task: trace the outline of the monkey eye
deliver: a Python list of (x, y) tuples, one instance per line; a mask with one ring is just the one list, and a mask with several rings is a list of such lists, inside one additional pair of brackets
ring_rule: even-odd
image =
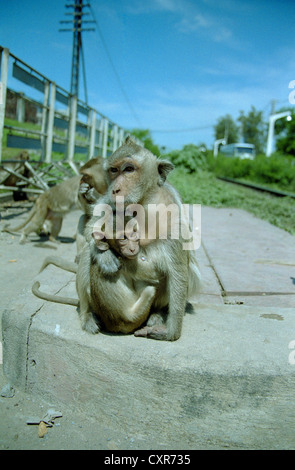
[(133, 166), (129, 165), (125, 167), (123, 171), (126, 172), (130, 173), (134, 171), (135, 170)]
[(118, 172), (118, 169), (115, 167), (111, 167), (110, 170), (111, 173), (114, 174)]

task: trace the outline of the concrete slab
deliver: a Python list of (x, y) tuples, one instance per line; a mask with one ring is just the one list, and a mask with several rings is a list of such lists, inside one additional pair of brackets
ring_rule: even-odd
[[(265, 221), (256, 218), (245, 211), (236, 209), (224, 209), (202, 208), (202, 237), (205, 251), (214, 269), (224, 293), (229, 292), (231, 297), (236, 293), (235, 297), (250, 305), (295, 306), (295, 237)], [(250, 293), (257, 294), (257, 299), (252, 302), (248, 295)], [(278, 294), (269, 296), (260, 294), (274, 294)], [(247, 294), (238, 295), (239, 292)]]
[[(20, 292), (33, 282), (33, 280), (39, 271), (45, 257), (50, 255), (66, 257), (71, 260), (74, 260), (76, 253), (76, 245), (74, 237), (76, 230), (78, 220), (82, 212), (78, 210), (70, 213), (65, 216), (59, 239), (61, 243), (54, 243), (45, 238), (40, 238), (35, 234), (31, 234), (27, 243), (23, 245), (19, 245), (19, 236), (3, 232), (0, 232), (0, 291), (6, 295), (1, 295), (1, 300), (0, 319), (2, 312)], [(3, 218), (4, 211), (2, 211), (1, 229), (4, 224), (8, 222), (14, 227), (27, 218), (27, 212), (20, 216), (7, 219)], [(0, 335), (1, 333), (1, 320), (0, 322)]]
[(202, 278), (202, 284), (201, 293), (193, 299), (198, 303), (211, 304), (223, 304), (224, 302), (223, 298), (221, 294), (222, 292), (221, 287), (219, 283), (218, 278), (211, 263), (206, 254), (202, 244), (197, 251), (197, 257)]
[[(127, 336), (104, 334), (92, 336), (81, 330), (76, 308), (42, 301), (31, 294), (31, 286), (44, 256), (33, 254), (26, 285), (19, 296), (5, 300), (5, 310), (2, 318), (4, 373), (10, 382), (33, 396), (42, 396), (55, 403), (64, 403), (107, 425), (112, 424), (114, 428), (127, 429), (138, 436), (151, 437), (161, 448), (174, 449), (220, 448), (295, 449), (295, 407), (294, 403), (295, 367), (292, 354), (295, 337), (294, 309), (281, 304), (277, 307), (258, 304), (262, 296), (245, 296), (245, 301), (253, 300), (253, 305), (222, 305), (221, 301), (239, 301), (240, 296), (222, 297), (226, 289), (249, 291), (275, 284), (276, 291), (283, 292), (288, 286), (285, 276), (292, 275), (292, 266), (276, 265), (279, 275), (265, 263), (259, 277), (255, 270), (255, 259), (262, 259), (259, 235), (270, 227), (242, 211), (203, 208), (202, 216), (203, 248), (197, 252), (204, 279), (203, 290), (196, 307), (197, 314), (185, 316), (182, 336), (176, 343), (160, 342)], [(75, 276), (50, 266), (38, 277), (45, 291), (75, 297)], [(266, 236), (269, 246), (279, 240), (275, 259), (286, 260), (282, 256), (291, 245), (289, 261), (293, 255), (294, 238), (282, 231), (272, 231), (272, 237)], [(17, 258), (27, 260), (28, 252), (17, 250), (36, 250), (33, 244), (20, 246), (13, 242), (0, 252), (6, 260)], [(257, 235), (248, 242), (248, 251), (244, 253), (239, 235), (243, 227), (235, 228), (234, 224), (241, 224), (241, 219)], [(58, 255), (73, 257), (75, 249), (74, 244), (59, 245)], [(70, 218), (66, 230), (70, 234), (78, 219)], [(247, 256), (251, 266), (246, 263)]]
[[(93, 336), (81, 331), (77, 313), (74, 307), (44, 303), (30, 296), (29, 291), (3, 315), (4, 353), (4, 372), (11, 383), (33, 395), (44, 397), (54, 402), (63, 403), (85, 412), (106, 424), (110, 422), (116, 427), (126, 426), (131, 433), (149, 433), (163, 445), (172, 446), (186, 443), (186, 448), (214, 448), (218, 447), (243, 448), (295, 448), (295, 408), (294, 404), (295, 366), (288, 362), (290, 342), (295, 339), (294, 318), (293, 309), (283, 309), (230, 306), (198, 306), (196, 315), (185, 315), (182, 339), (173, 343), (152, 341), (132, 336), (101, 334)], [(66, 289), (60, 290), (63, 294), (74, 295), (75, 287), (73, 278), (68, 280)]]

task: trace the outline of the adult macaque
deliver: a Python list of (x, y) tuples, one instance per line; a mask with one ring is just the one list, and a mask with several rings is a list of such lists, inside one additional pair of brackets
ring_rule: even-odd
[[(85, 213), (85, 219), (82, 214), (78, 229), (78, 244), (80, 241), (80, 234), (83, 233), (86, 222), (90, 217), (86, 214), (87, 208), (95, 198), (104, 193), (106, 189), (106, 183), (102, 165), (102, 158), (93, 158), (80, 168), (80, 172), (82, 177), (78, 175), (68, 179), (46, 191), (38, 197), (28, 217), (23, 223), (16, 227), (5, 227), (3, 231), (15, 232), (24, 229), (21, 235), (20, 244), (25, 243), (28, 235), (33, 232), (37, 232), (43, 229), (50, 234), (49, 239), (55, 242), (61, 228), (64, 215), (76, 207), (82, 206)], [(87, 194), (87, 198), (80, 195), (80, 186), (87, 182), (87, 188), (92, 188)], [(92, 197), (90, 200), (90, 193)]]
[(51, 188), (40, 195), (37, 199), (27, 218), (23, 223), (16, 227), (5, 227), (4, 231), (15, 232), (23, 229), (20, 240), (21, 244), (25, 243), (28, 235), (33, 232), (37, 232), (42, 229), (42, 227), (46, 219), (51, 222), (51, 232), (49, 238), (52, 241), (56, 241), (56, 238), (61, 229), (63, 216), (75, 207), (78, 202), (78, 193), (81, 176), (74, 176)]
[(106, 176), (103, 167), (103, 157), (98, 157), (90, 160), (79, 169), (82, 176), (80, 183), (78, 198), (84, 213), (80, 218), (78, 224), (76, 237), (77, 255), (77, 262), (79, 259), (79, 255), (86, 243), (84, 234), (86, 225), (90, 219), (92, 212), (92, 205), (106, 192), (107, 186)]
[[(159, 159), (149, 151), (134, 143), (131, 138), (127, 138), (124, 144), (105, 161), (105, 169), (108, 175), (109, 188), (104, 199), (106, 203), (115, 203), (118, 196), (123, 197), (125, 206), (135, 204), (143, 206), (148, 216), (148, 205), (163, 203), (166, 207), (172, 204), (181, 205), (181, 200), (177, 192), (166, 180), (169, 173), (174, 167), (171, 162)], [(165, 291), (157, 293), (153, 308), (161, 311), (168, 307), (168, 312), (166, 325), (147, 327), (143, 328), (137, 335), (166, 340), (177, 340), (181, 334), (182, 322), (187, 300), (192, 291), (198, 286), (199, 282), (198, 272), (194, 255), (190, 251), (184, 250), (180, 239), (172, 239), (168, 229), (167, 239), (163, 240), (156, 238), (152, 240), (145, 238), (140, 242), (145, 248), (147, 260), (152, 260), (165, 277), (166, 281)], [(139, 226), (141, 233), (146, 227)]]

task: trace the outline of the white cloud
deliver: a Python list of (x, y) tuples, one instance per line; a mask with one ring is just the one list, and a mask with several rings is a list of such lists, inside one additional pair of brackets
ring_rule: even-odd
[(178, 32), (189, 34), (197, 32), (206, 35), (207, 39), (217, 42), (223, 42), (235, 46), (235, 42), (233, 39), (233, 34), (231, 30), (223, 25), (224, 22), (220, 15), (218, 17), (211, 14), (205, 14), (201, 11), (200, 6), (190, 0), (152, 0), (149, 2), (138, 0), (129, 7), (129, 12), (133, 14), (151, 14), (157, 11), (165, 12), (177, 15), (175, 26)]

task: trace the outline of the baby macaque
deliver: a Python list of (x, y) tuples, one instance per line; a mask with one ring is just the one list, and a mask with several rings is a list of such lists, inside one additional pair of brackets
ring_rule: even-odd
[(138, 255), (140, 247), (139, 244), (140, 239), (137, 225), (132, 226), (134, 227), (128, 228), (121, 232), (116, 232), (115, 237), (110, 238), (106, 238), (106, 234), (104, 232), (94, 231), (92, 233), (93, 241), (91, 252), (92, 258), (95, 258), (96, 261), (102, 274), (107, 275), (115, 274), (121, 267), (120, 261), (122, 258), (133, 259)]
[(76, 284), (80, 302), (80, 312), (82, 328), (91, 333), (97, 333), (100, 328), (97, 321), (103, 325), (107, 331), (126, 334), (133, 332), (147, 320), (156, 293), (155, 280), (159, 276), (153, 272), (152, 282), (134, 282), (133, 276), (128, 275), (131, 271), (135, 273), (139, 268), (139, 236), (138, 229), (136, 225), (126, 227), (123, 233), (117, 232), (113, 238), (111, 233), (93, 230), (92, 235), (94, 244), (88, 243), (82, 253), (78, 267)]
[[(106, 330), (126, 334), (134, 331), (147, 320), (156, 290), (155, 286), (144, 283), (139, 283), (135, 286), (128, 274), (129, 269), (124, 269), (125, 263), (134, 261), (134, 270), (136, 270), (136, 261), (139, 251), (139, 237), (136, 225), (132, 229), (128, 229), (121, 233), (117, 233), (115, 238), (107, 238), (105, 233), (94, 231), (93, 238), (95, 246), (98, 251), (95, 257), (95, 262), (91, 261), (90, 243), (84, 249), (77, 269), (77, 289), (80, 301), (80, 314), (83, 328), (92, 333), (96, 333), (100, 330), (97, 322), (102, 323)], [(78, 305), (78, 300), (57, 296), (44, 293), (39, 290), (40, 285), (38, 281), (33, 284), (32, 291), (37, 297), (54, 302)], [(108, 262), (111, 257), (117, 260), (116, 268), (110, 273), (109, 264), (105, 263), (103, 254), (108, 252)], [(58, 263), (53, 258), (53, 264), (63, 267)], [(93, 318), (92, 311), (95, 315), (97, 321)]]

